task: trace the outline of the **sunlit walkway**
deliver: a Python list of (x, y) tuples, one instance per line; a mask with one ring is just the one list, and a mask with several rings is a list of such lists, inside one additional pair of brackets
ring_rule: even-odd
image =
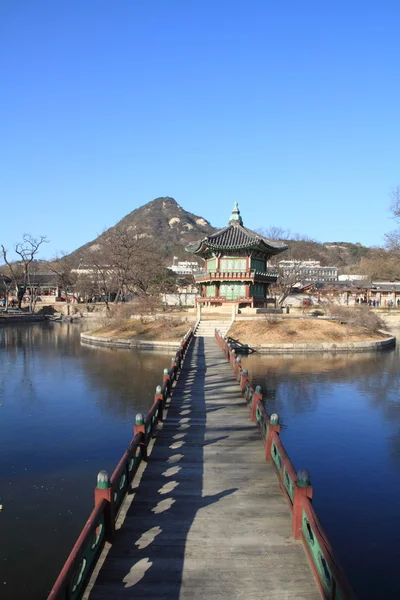
[(113, 544), (104, 560), (100, 560), (94, 587), (85, 597), (91, 600), (128, 599), (155, 599), (182, 600), (227, 598), (252, 600), (265, 599), (315, 600), (321, 598), (301, 542), (292, 539), (290, 513), (271, 465), (264, 461), (264, 449), (257, 428), (249, 419), (249, 414), (225, 357), (214, 339), (198, 337), (191, 345), (162, 430), (157, 438), (137, 489), (127, 499), (120, 521), (125, 518)]

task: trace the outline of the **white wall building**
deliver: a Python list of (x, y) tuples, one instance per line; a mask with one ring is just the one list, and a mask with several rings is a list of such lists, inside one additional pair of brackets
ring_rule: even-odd
[(343, 274), (338, 276), (338, 281), (359, 281), (367, 279), (365, 275), (350, 274)]
[(197, 262), (183, 261), (179, 261), (175, 264), (176, 256), (173, 260), (173, 264), (174, 265), (167, 267), (178, 275), (190, 275), (195, 273), (201, 271), (201, 268)]
[(319, 261), (309, 260), (305, 261), (291, 260), (283, 260), (279, 262), (279, 266), (283, 271), (285, 273), (289, 274), (295, 270), (296, 274), (300, 280), (314, 282), (332, 282), (338, 280), (338, 270), (336, 266), (321, 266)]

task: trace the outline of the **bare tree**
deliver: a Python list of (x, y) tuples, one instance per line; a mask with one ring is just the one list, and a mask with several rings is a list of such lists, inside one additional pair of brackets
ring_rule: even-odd
[[(32, 264), (39, 251), (42, 244), (47, 242), (46, 236), (39, 236), (37, 239), (30, 234), (24, 234), (22, 242), (16, 244), (13, 251), (20, 257), (16, 263), (9, 260), (7, 251), (3, 244), (1, 246), (4, 261), (8, 268), (12, 279), (17, 289), (18, 308), (21, 308), (22, 301), (28, 286), (32, 289)], [(29, 310), (32, 312), (32, 295), (31, 293)]]
[(52, 272), (58, 276), (59, 283), (66, 296), (67, 315), (70, 316), (70, 296), (69, 291), (73, 291), (77, 276), (73, 269), (73, 264), (70, 258), (64, 253), (53, 258), (49, 263), (48, 267)]
[(8, 277), (3, 271), (0, 271), (0, 292), (3, 298), (2, 302), (4, 307), (5, 307), (6, 311), (8, 310), (8, 301), (9, 295), (13, 285), (13, 281), (12, 278)]
[(272, 241), (285, 242), (290, 246), (285, 253), (284, 260), (286, 264), (282, 263), (282, 255), (274, 256), (270, 262), (270, 266), (278, 275), (276, 283), (272, 284), (270, 288), (270, 292), (275, 298), (277, 306), (281, 307), (292, 291), (293, 287), (302, 277), (301, 262), (314, 256), (317, 248), (319, 253), (319, 244), (312, 239), (305, 235), (293, 233), (280, 227), (273, 226), (267, 229), (259, 230), (262, 235)]
[[(391, 198), (390, 211), (392, 214), (394, 219), (399, 223), (400, 217), (400, 184), (393, 189), (391, 193)], [(400, 229), (396, 229), (386, 234), (385, 233), (386, 246), (389, 250), (396, 251), (400, 251)]]
[(90, 250), (86, 260), (98, 284), (105, 299), (107, 308), (111, 296), (115, 302), (123, 301), (129, 298), (136, 297), (144, 298), (155, 295), (164, 289), (169, 278), (165, 273), (162, 254), (153, 238), (138, 228), (127, 228), (120, 224), (104, 233), (98, 242), (96, 249)]
[(270, 266), (275, 270), (278, 275), (276, 283), (272, 284), (270, 288), (270, 292), (275, 298), (277, 306), (282, 307), (284, 302), (290, 294), (295, 284), (299, 281), (300, 277), (298, 265), (295, 264), (287, 266), (281, 266), (277, 260), (276, 262)]
[(364, 275), (371, 281), (379, 279), (385, 279), (392, 281), (400, 279), (400, 263), (398, 253), (397, 251), (386, 251), (381, 249), (379, 253), (377, 252), (370, 258), (362, 258), (357, 268), (360, 274)]
[(290, 230), (283, 228), (279, 226), (270, 226), (267, 228), (259, 229), (259, 233), (268, 239), (272, 241), (284, 241), (292, 239), (292, 234)]

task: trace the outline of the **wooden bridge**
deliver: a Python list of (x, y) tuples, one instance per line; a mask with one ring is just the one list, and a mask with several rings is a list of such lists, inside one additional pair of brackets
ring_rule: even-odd
[(153, 406), (145, 419), (138, 415), (135, 427), (135, 436), (110, 479), (105, 472), (100, 472), (95, 493), (95, 507), (49, 596), (49, 600), (85, 598), (89, 600), (163, 598), (170, 600), (214, 598), (279, 599), (315, 600), (322, 598), (353, 600), (354, 595), (335, 558), (311, 504), (312, 491), (307, 471), (296, 473), (279, 438), (279, 420), (277, 415), (266, 415), (260, 388), (253, 389), (235, 353), (216, 331), (216, 338), (193, 338), (190, 331), (182, 342), (170, 369), (164, 371), (163, 385), (157, 388)]

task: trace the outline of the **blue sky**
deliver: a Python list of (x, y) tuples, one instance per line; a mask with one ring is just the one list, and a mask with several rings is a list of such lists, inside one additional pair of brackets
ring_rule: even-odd
[(395, 226), (389, 215), (390, 191), (400, 183), (400, 38), (398, 34), (400, 4), (394, 0), (277, 1), (171, 0), (34, 0), (3, 0), (0, 4), (0, 163), (1, 207), (0, 242), (11, 248), (24, 232), (47, 235), (50, 241), (42, 256), (49, 257), (57, 251), (72, 251), (142, 204), (160, 196), (172, 196), (185, 209), (205, 217), (217, 226), (226, 224), (234, 200), (238, 200), (247, 227), (281, 226), (323, 241), (357, 241), (369, 245), (382, 245), (384, 233)]

